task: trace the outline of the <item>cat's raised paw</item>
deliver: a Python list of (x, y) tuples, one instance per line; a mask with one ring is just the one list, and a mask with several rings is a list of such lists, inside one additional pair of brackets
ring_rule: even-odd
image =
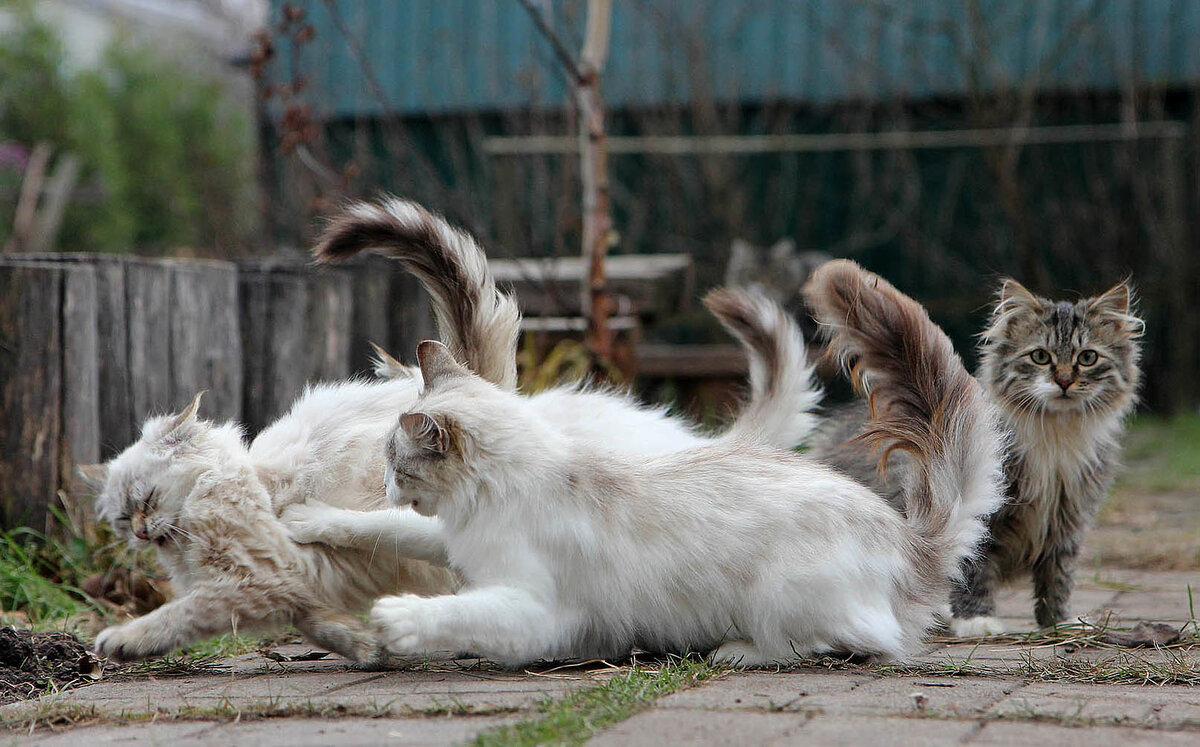
[(299, 544), (329, 543), (332, 538), (330, 514), (337, 512), (329, 506), (310, 503), (295, 503), (285, 507), (280, 514), (280, 520), (292, 540)]
[(949, 624), (950, 632), (957, 637), (970, 638), (1004, 634), (1004, 625), (999, 619), (989, 616), (977, 616), (969, 618), (953, 618)]
[(371, 611), (371, 620), (377, 627), (388, 650), (395, 654), (402, 655), (422, 652), (425, 648), (422, 632), (424, 612), (423, 608), (429, 601), (413, 595), (382, 597), (376, 601)]

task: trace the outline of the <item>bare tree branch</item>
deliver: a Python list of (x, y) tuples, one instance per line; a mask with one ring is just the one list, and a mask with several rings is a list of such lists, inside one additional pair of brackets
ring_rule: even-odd
[(574, 84), (578, 85), (583, 79), (583, 73), (580, 64), (570, 52), (561, 38), (550, 25), (548, 20), (545, 16), (535, 5), (532, 0), (516, 0), (530, 16), (539, 32), (551, 45), (557, 58), (568, 74)]

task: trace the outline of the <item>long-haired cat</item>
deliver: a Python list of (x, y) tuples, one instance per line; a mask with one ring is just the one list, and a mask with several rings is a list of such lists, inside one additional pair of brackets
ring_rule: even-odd
[(653, 456), (628, 453), (610, 442), (574, 437), (521, 398), (471, 374), (441, 344), (426, 341), (418, 352), (425, 388), (390, 438), (389, 501), (441, 519), (449, 560), (467, 579), (459, 594), (425, 598), (410, 595), (380, 599), (371, 612), (395, 654), (464, 649), (512, 666), (541, 658), (626, 656), (632, 647), (669, 652), (713, 650), (715, 660), (754, 665), (791, 661), (814, 652), (840, 650), (900, 660), (914, 651), (960, 566), (983, 532), (982, 520), (999, 504), (999, 435), (990, 406), (943, 334), (915, 303), (878, 278), (845, 261), (827, 264), (812, 280), (809, 300), (835, 332), (832, 346), (857, 362), (857, 379), (869, 383), (877, 408), (870, 435), (888, 448), (911, 449), (920, 467), (906, 489), (907, 516), (902, 517), (869, 489), (809, 457), (741, 439)]
[[(316, 642), (371, 668), (382, 664), (385, 657), (364, 625), (350, 615), (384, 592), (451, 593), (458, 585), (455, 574), (424, 562), (444, 563), (437, 523), (408, 512), (402, 518), (409, 532), (404, 558), (393, 547), (336, 548), (294, 545), (276, 515), (290, 507), (307, 505), (367, 511), (383, 508), (385, 479), (384, 438), (400, 413), (416, 400), (418, 385), (397, 363), (383, 361), (391, 380), (342, 382), (310, 388), (291, 410), (246, 445), (236, 425), (208, 423), (198, 417), (199, 399), (180, 415), (148, 420), (139, 441), (109, 463), (89, 469), (89, 477), (100, 486), (97, 512), (129, 540), (152, 543), (182, 596), (146, 616), (101, 632), (96, 651), (115, 659), (140, 659), (225, 631), (294, 623)], [(497, 292), (478, 244), (421, 207), (394, 200), (385, 226), (370, 238), (407, 249), (405, 257), (434, 296), (443, 332), (470, 366), (504, 387), (515, 384), (515, 353), (519, 314), (511, 299)], [(752, 399), (729, 433), (750, 433), (791, 446), (814, 424), (805, 413), (812, 403), (803, 362), (772, 329), (753, 318), (744, 321), (752, 365)], [(563, 389), (537, 396), (539, 407), (577, 432), (647, 453), (682, 448), (709, 441), (683, 421), (616, 394)], [(333, 227), (365, 229), (364, 223), (344, 220)]]
[[(151, 544), (180, 595), (149, 614), (102, 631), (94, 646), (99, 654), (117, 660), (134, 660), (156, 655), (232, 630), (261, 630), (292, 624), (313, 641), (372, 669), (386, 664), (387, 656), (368, 626), (350, 614), (362, 610), (377, 596), (403, 589), (417, 593), (451, 593), (459, 586), (457, 575), (442, 566), (402, 557), (377, 558), (372, 551), (295, 544), (277, 517), (275, 499), (292, 500), (309, 490), (328, 500), (361, 507), (381, 502), (384, 464), (377, 437), (393, 421), (378, 409), (384, 403), (406, 407), (416, 393), (411, 379), (397, 379), (378, 385), (350, 383), (314, 390), (274, 426), (277, 430), (293, 427), (311, 435), (293, 438), (294, 454), (271, 453), (272, 460), (258, 460), (235, 424), (214, 424), (198, 417), (200, 395), (180, 414), (148, 419), (137, 442), (102, 467), (103, 487), (97, 499), (98, 514), (122, 536), (138, 544)], [(331, 470), (328, 475), (306, 469), (320, 457)], [(280, 466), (288, 458), (303, 461), (287, 471)]]
[[(1029, 572), (1033, 579), (1036, 622), (1044, 628), (1068, 618), (1073, 566), (1079, 547), (1119, 469), (1119, 444), (1124, 421), (1135, 405), (1139, 376), (1139, 339), (1143, 325), (1132, 309), (1130, 285), (1123, 281), (1101, 295), (1072, 302), (1040, 298), (1011, 279), (1003, 281), (993, 315), (981, 338), (979, 380), (998, 409), (1011, 436), (1006, 463), (1007, 502), (991, 519), (979, 560), (966, 565), (964, 586), (951, 594), (952, 633), (970, 636), (1003, 632), (994, 614), (993, 592), (999, 583)], [(888, 464), (892, 482), (877, 474), (869, 454), (850, 438), (864, 417), (862, 406), (824, 423), (811, 451), (881, 490), (896, 492), (894, 477), (907, 469), (899, 455)]]

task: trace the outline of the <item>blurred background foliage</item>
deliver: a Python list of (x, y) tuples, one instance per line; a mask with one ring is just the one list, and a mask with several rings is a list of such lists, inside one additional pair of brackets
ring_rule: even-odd
[(217, 85), (187, 71), (142, 45), (112, 44), (99, 68), (74, 71), (66, 64), (63, 41), (23, 3), (16, 14), (17, 22), (0, 33), (0, 140), (8, 157), (0, 160), (0, 238), (10, 233), (24, 163), (35, 144), (47, 143), (56, 155), (73, 154), (81, 163), (80, 183), (66, 209), (56, 248), (63, 251), (167, 253), (239, 254), (247, 250), (257, 217), (252, 124), (245, 115), (226, 104)]

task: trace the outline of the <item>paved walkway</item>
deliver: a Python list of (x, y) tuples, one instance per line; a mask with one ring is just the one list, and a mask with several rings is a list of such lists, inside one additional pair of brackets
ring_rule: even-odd
[[(660, 699), (651, 707), (601, 733), (594, 742), (607, 745), (826, 743), (925, 744), (1078, 744), (1096, 747), (1112, 744), (1200, 744), (1200, 688), (1125, 684), (1070, 684), (1061, 674), (1100, 666), (1111, 676), (1127, 677), (1151, 666), (1200, 675), (1200, 647), (1189, 650), (1130, 651), (1068, 645), (948, 642), (934, 645), (915, 671), (897, 674), (852, 667), (809, 667), (797, 671), (732, 673)], [(26, 727), (0, 735), (15, 743), (60, 744), (146, 743), (291, 745), (306, 744), (444, 744), (464, 741), (489, 728), (534, 717), (538, 701), (603, 681), (619, 670), (603, 669), (509, 673), (459, 662), (442, 662), (404, 671), (373, 673), (349, 670), (341, 660), (278, 663), (254, 654), (233, 659), (211, 672), (181, 676), (120, 677), (0, 709), (0, 716)], [(1200, 572), (1103, 571), (1082, 573), (1073, 604), (1077, 614), (1101, 616), (1112, 610), (1114, 624), (1151, 620), (1182, 624), (1190, 618), (1187, 584), (1200, 595)], [(1007, 591), (1000, 600), (1000, 614), (1017, 632), (1033, 629), (1027, 590)], [(27, 730), (37, 716), (53, 716), (63, 723)], [(308, 650), (294, 645), (279, 649), (284, 654)]]

